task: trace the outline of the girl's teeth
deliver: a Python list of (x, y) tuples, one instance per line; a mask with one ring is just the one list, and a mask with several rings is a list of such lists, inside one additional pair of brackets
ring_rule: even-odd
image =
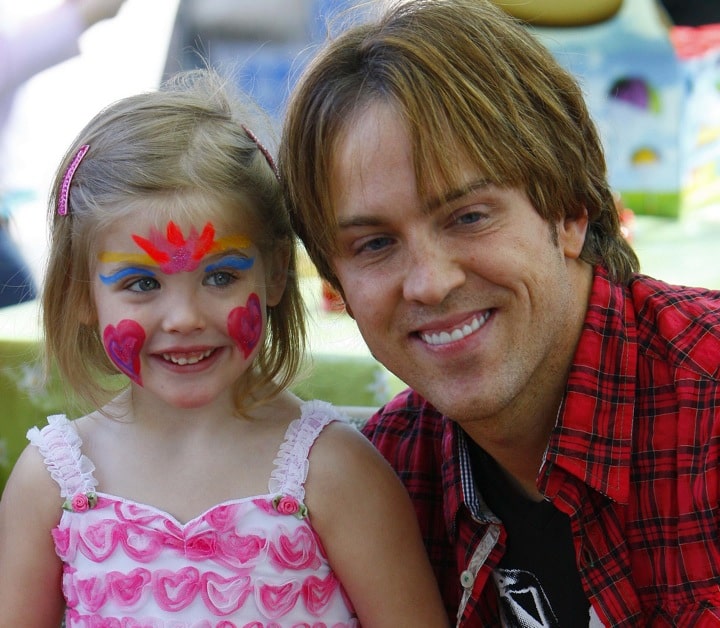
[(197, 354), (176, 354), (164, 353), (163, 356), (164, 359), (178, 365), (193, 365), (210, 356), (212, 352), (212, 348), (204, 352)]

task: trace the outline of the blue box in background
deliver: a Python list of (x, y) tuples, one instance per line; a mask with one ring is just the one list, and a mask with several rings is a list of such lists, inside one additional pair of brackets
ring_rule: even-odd
[[(605, 149), (610, 183), (622, 196), (626, 205), (639, 214), (676, 217), (720, 202), (720, 37), (714, 27), (671, 27), (655, 0), (624, 0), (620, 9), (611, 19), (589, 26), (556, 28), (532, 27), (533, 31), (564, 66), (578, 78), (602, 138)], [(684, 54), (674, 34), (690, 30), (686, 38), (696, 42), (694, 54)], [(703, 48), (696, 45), (700, 32), (712, 33)]]
[(557, 28), (532, 27), (534, 32), (564, 66), (578, 78), (585, 95), (591, 113), (599, 129), (605, 149), (610, 182), (614, 189), (622, 194), (625, 204), (636, 212), (671, 216), (679, 214), (682, 164), (680, 145), (680, 131), (683, 114), (684, 90), (682, 70), (669, 36), (669, 30), (662, 20), (654, 0), (625, 0), (617, 13), (606, 21), (588, 26)]

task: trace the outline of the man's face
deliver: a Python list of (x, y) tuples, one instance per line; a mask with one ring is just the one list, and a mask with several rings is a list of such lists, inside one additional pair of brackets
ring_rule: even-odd
[(489, 185), (481, 172), (468, 165), (461, 172), (461, 188), (438, 190), (428, 202), (418, 195), (409, 138), (401, 118), (389, 104), (375, 103), (349, 122), (339, 144), (331, 179), (331, 196), (338, 223), (337, 237), (341, 252), (331, 261), (345, 294), (347, 305), (374, 356), (444, 413), (462, 424), (526, 407), (551, 388), (554, 396), (564, 383), (586, 305), (589, 268), (578, 259), (585, 233), (586, 218), (550, 225), (539, 216), (523, 191)]

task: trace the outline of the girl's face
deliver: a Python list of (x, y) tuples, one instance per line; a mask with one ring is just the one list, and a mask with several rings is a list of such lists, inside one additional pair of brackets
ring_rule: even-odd
[(216, 230), (213, 222), (182, 223), (171, 220), (158, 229), (152, 210), (134, 212), (116, 222), (98, 241), (96, 263), (92, 276), (94, 301), (100, 332), (108, 358), (134, 383), (168, 404), (180, 408), (197, 408), (217, 400), (232, 399), (232, 387), (246, 372), (263, 343), (267, 306), (277, 305), (282, 295), (285, 281), (285, 260), (281, 252), (272, 259), (263, 259), (252, 233), (227, 233)]

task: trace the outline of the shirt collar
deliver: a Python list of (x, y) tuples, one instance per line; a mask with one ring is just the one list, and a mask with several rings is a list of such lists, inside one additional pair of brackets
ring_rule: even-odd
[(569, 375), (566, 391), (557, 424), (552, 434), (541, 473), (540, 490), (552, 500), (562, 489), (562, 478), (546, 472), (550, 465), (557, 465), (589, 486), (617, 502), (624, 504), (628, 502), (630, 482), (630, 467), (637, 356), (636, 328), (634, 311), (623, 287), (611, 282), (605, 270), (599, 266), (596, 270), (583, 328)]
[(473, 479), (471, 459), (467, 441), (468, 437), (462, 429), (453, 421), (443, 416), (442, 446), (443, 466), (442, 470), (444, 511), (446, 527), (452, 540), (456, 540), (457, 530), (457, 518), (460, 508), (464, 505), (468, 510), (472, 518), (479, 523), (499, 523), (498, 519), (490, 510), (477, 490)]

